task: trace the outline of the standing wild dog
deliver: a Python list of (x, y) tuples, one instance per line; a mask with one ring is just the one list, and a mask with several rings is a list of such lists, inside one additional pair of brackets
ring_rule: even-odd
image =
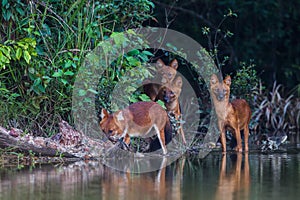
[(156, 83), (147, 83), (151, 80), (147, 80), (146, 85), (145, 83), (144, 86), (143, 86), (145, 94), (147, 94), (153, 102), (155, 100), (161, 86), (168, 83), (172, 82), (176, 75), (178, 66), (178, 62), (176, 59), (172, 60), (169, 66), (165, 65), (165, 63), (160, 59), (158, 59), (156, 63), (156, 65), (157, 73), (158, 77), (156, 77), (157, 81)]
[(101, 112), (101, 117), (100, 126), (103, 131), (112, 142), (116, 142), (118, 140), (123, 138), (123, 141), (129, 146), (131, 136), (138, 137), (144, 137), (142, 138), (150, 137), (153, 135), (151, 130), (154, 129), (155, 133), (158, 137), (161, 146), (164, 154), (167, 154), (166, 144), (170, 139), (166, 138), (172, 135), (170, 122), (166, 111), (158, 104), (154, 102), (138, 102), (132, 104), (126, 108), (118, 111), (112, 114), (108, 114), (108, 112), (103, 108)]
[(178, 130), (182, 137), (183, 143), (186, 144), (186, 141), (185, 136), (181, 122), (181, 110), (179, 101), (179, 97), (181, 93), (182, 89), (182, 86), (183, 82), (181, 76), (177, 76), (172, 82), (168, 82), (160, 88), (160, 89), (156, 98), (156, 100), (162, 100), (164, 103), (168, 112), (169, 113), (174, 114), (176, 121), (179, 121), (179, 128)]
[(236, 139), (237, 143), (235, 150), (242, 152), (242, 144), (240, 131), (244, 129), (244, 135), (245, 151), (248, 151), (249, 124), (251, 116), (251, 111), (249, 106), (247, 102), (243, 99), (236, 99), (229, 103), (230, 88), (231, 82), (231, 77), (229, 76), (226, 77), (223, 82), (219, 81), (217, 75), (213, 74), (210, 80), (210, 90), (218, 121), (218, 126), (221, 134), (220, 136), (222, 148), (222, 152), (226, 152), (226, 137), (225, 133), (226, 129), (232, 130), (233, 134)]

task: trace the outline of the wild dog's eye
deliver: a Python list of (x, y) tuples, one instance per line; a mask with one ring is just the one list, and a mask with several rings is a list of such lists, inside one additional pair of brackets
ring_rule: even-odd
[(113, 132), (113, 130), (109, 130), (108, 133), (108, 134), (112, 134)]

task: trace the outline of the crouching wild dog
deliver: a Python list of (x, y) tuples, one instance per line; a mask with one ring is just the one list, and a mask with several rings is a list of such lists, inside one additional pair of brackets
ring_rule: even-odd
[(156, 100), (160, 100), (164, 102), (166, 109), (169, 113), (174, 115), (177, 122), (179, 122), (178, 127), (178, 131), (181, 135), (183, 143), (186, 144), (185, 134), (184, 133), (181, 121), (182, 114), (181, 116), (181, 110), (179, 101), (179, 97), (181, 93), (182, 89), (182, 86), (183, 82), (181, 76), (177, 76), (173, 82), (169, 82), (162, 86), (161, 87), (156, 98)]
[(147, 80), (143, 87), (144, 89), (145, 94), (147, 94), (153, 102), (155, 100), (161, 86), (162, 85), (172, 82), (176, 75), (178, 66), (178, 62), (176, 59), (172, 60), (169, 66), (164, 63), (161, 59), (158, 59), (156, 63), (157, 74), (158, 76), (156, 77), (157, 81), (156, 83), (147, 83), (152, 81), (148, 80)]
[(244, 135), (245, 151), (248, 151), (249, 124), (251, 116), (251, 111), (249, 106), (247, 102), (243, 99), (236, 99), (229, 103), (230, 88), (231, 82), (231, 77), (227, 76), (223, 81), (224, 82), (220, 81), (216, 74), (212, 74), (210, 81), (210, 90), (218, 121), (218, 125), (220, 132), (220, 138), (223, 152), (226, 152), (226, 137), (225, 132), (227, 128), (232, 131), (237, 143), (235, 150), (241, 152), (242, 150), (242, 144), (240, 132), (242, 130), (244, 131)]
[(172, 134), (170, 122), (166, 111), (158, 104), (154, 102), (138, 102), (132, 104), (126, 108), (118, 111), (110, 115), (104, 108), (101, 112), (101, 117), (100, 126), (103, 131), (112, 142), (116, 142), (117, 140), (122, 139), (129, 146), (131, 136), (136, 137), (141, 137), (145, 138), (150, 137), (153, 135), (151, 130), (154, 129), (155, 133), (158, 137), (161, 146), (164, 154), (168, 153), (167, 152), (166, 145), (170, 140), (170, 135)]

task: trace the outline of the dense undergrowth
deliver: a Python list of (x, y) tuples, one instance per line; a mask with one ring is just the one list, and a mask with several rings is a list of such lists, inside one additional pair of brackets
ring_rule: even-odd
[[(37, 0), (29, 1), (18, 0), (13, 2), (2, 0), (2, 4), (0, 35), (0, 116), (0, 124), (4, 126), (13, 126), (32, 132), (37, 135), (49, 136), (57, 131), (57, 123), (62, 119), (72, 122), (71, 115), (72, 91), (75, 78), (85, 56), (102, 41), (107, 40), (114, 32), (121, 32), (138, 27), (146, 20), (152, 17), (153, 3), (147, 0), (125, 1), (108, 0), (102, 1), (92, 1), (88, 0), (80, 1), (63, 0), (59, 1), (53, 0), (41, 1)], [(117, 77), (105, 77), (116, 82), (123, 70), (139, 62), (133, 55), (125, 58), (119, 67), (114, 69), (118, 73)]]

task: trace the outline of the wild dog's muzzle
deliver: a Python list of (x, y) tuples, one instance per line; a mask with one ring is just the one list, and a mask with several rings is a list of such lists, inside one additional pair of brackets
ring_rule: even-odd
[(115, 143), (120, 139), (117, 134), (116, 134), (112, 131), (108, 131), (108, 133), (106, 135), (111, 142)]
[(120, 139), (114, 136), (108, 136), (108, 138), (111, 142), (115, 143)]
[(171, 101), (175, 96), (175, 95), (172, 91), (170, 92), (169, 92), (165, 94), (164, 93), (163, 99), (165, 103), (167, 103), (171, 102)]
[(165, 95), (163, 98), (165, 103), (169, 103), (170, 102), (170, 98), (169, 97)]
[(217, 89), (215, 92), (216, 97), (218, 101), (223, 101), (225, 97), (226, 93), (225, 90), (223, 90)]

